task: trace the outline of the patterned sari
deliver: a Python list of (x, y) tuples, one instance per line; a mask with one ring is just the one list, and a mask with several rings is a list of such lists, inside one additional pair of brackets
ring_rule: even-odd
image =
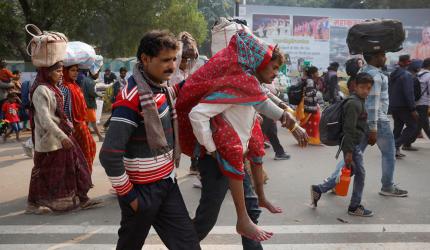
[(71, 105), (71, 117), (74, 129), (73, 136), (79, 145), (84, 155), (88, 165), (90, 173), (92, 173), (92, 168), (94, 160), (96, 153), (96, 144), (93, 138), (85, 121), (86, 112), (87, 106), (81, 89), (76, 82), (71, 79), (68, 74), (68, 68), (64, 68), (63, 73), (64, 77), (63, 86), (66, 87), (70, 95), (70, 99)]

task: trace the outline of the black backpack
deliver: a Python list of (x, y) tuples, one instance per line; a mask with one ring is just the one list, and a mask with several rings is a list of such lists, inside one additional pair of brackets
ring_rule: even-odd
[(291, 85), (288, 89), (287, 92), (289, 103), (289, 104), (294, 105), (298, 105), (301, 101), (303, 96), (304, 86), (303, 81), (301, 81), (301, 82), (295, 85)]
[(332, 104), (322, 111), (319, 127), (320, 137), (320, 141), (324, 144), (328, 146), (334, 146), (341, 145), (343, 137), (343, 107), (350, 98)]
[(413, 78), (413, 82), (414, 92), (415, 101), (418, 101), (421, 97), (423, 93), (422, 92), (421, 88), (421, 84), (418, 78), (414, 76)]
[[(415, 86), (416, 82), (414, 80), (414, 87), (415, 101), (418, 101), (424, 94), (425, 93), (429, 94), (429, 87), (428, 83), (426, 87), (423, 91), (421, 88), (421, 81), (419, 79), (426, 74), (430, 72), (425, 72), (421, 74), (419, 74), (417, 79), (419, 84), (419, 89)], [(418, 90), (419, 92), (417, 92)], [(416, 94), (418, 93), (418, 95)]]
[(347, 41), (350, 53), (353, 55), (365, 53), (370, 53), (382, 51), (389, 52), (397, 52), (403, 49), (402, 45), (405, 39), (405, 31), (401, 22), (396, 20), (386, 20), (372, 19), (355, 25), (350, 28), (348, 32)]

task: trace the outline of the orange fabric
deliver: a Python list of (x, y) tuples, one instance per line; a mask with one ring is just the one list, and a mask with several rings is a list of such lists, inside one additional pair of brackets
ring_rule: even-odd
[(86, 115), (86, 119), (85, 117), (86, 122), (96, 122), (96, 110), (94, 109), (88, 109), (87, 107)]
[(76, 82), (71, 79), (70, 78), (68, 74), (68, 68), (64, 68), (63, 72), (64, 78), (63, 85), (69, 89), (71, 97), (72, 105), (72, 111), (73, 123), (78, 122), (76, 123), (84, 122), (85, 120), (87, 107), (84, 96), (81, 89)]
[(5, 82), (9, 82), (12, 80), (10, 79), (16, 76), (11, 72), (11, 71), (6, 68), (4, 68), (0, 70), (0, 80)]
[[(72, 114), (74, 130), (73, 136), (76, 140), (80, 147), (84, 155), (88, 165), (90, 174), (92, 173), (92, 169), (93, 163), (96, 153), (96, 144), (90, 132), (88, 127), (85, 122), (87, 115), (87, 108), (84, 96), (80, 88), (75, 81), (74, 81), (69, 77), (68, 70), (70, 68), (64, 68), (63, 71), (64, 80), (63, 81), (63, 85), (69, 89), (70, 93), (72, 108)], [(95, 116), (95, 110), (94, 112), (94, 118)]]
[(305, 116), (306, 115), (304, 119), (300, 121), (300, 126), (304, 128), (306, 131), (309, 137), (309, 144), (313, 145), (317, 145), (321, 144), (320, 137), (319, 129), (319, 125), (321, 117), (320, 109), (318, 107), (318, 111), (315, 113), (305, 113)]
[(80, 122), (82, 123), (74, 123), (74, 127), (75, 131), (74, 130), (73, 136), (76, 140), (80, 147), (84, 155), (88, 165), (90, 174), (92, 173), (92, 169), (94, 160), (96, 153), (96, 144), (90, 132), (88, 127), (85, 122)]

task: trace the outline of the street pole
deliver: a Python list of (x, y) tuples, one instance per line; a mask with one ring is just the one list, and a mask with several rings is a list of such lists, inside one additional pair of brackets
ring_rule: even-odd
[(240, 0), (235, 0), (235, 14), (234, 12), (236, 18), (237, 17), (239, 16), (239, 6)]

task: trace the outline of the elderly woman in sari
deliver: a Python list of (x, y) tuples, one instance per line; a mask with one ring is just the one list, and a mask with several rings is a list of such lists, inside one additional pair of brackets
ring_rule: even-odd
[(63, 108), (63, 96), (57, 85), (63, 77), (63, 63), (60, 61), (49, 67), (43, 67), (39, 68), (36, 78), (30, 93), (31, 103), (31, 114), (34, 148), (35, 148), (34, 161), (34, 166), (32, 170), (29, 191), (27, 213), (39, 214), (49, 212), (64, 212), (81, 208), (85, 209), (93, 207), (100, 203), (95, 200), (90, 200), (87, 194), (91, 186), (91, 179), (87, 163), (81, 150), (72, 135), (73, 127), (72, 123), (68, 120)]

